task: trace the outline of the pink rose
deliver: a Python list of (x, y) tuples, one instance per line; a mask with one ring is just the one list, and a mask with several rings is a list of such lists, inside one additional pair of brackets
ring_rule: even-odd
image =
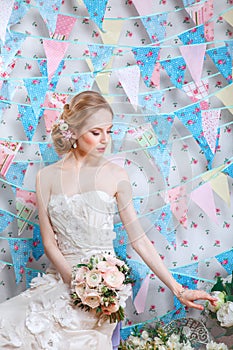
[(83, 282), (80, 283), (75, 286), (75, 291), (78, 296), (78, 297), (82, 299), (82, 298), (84, 295), (86, 291), (86, 284)]
[(83, 298), (82, 300), (83, 304), (87, 305), (92, 308), (96, 308), (100, 305), (101, 299), (98, 293), (94, 292), (89, 292), (91, 293), (86, 294)]
[(115, 266), (111, 263), (107, 261), (100, 261), (97, 265), (98, 270), (104, 273), (107, 271), (113, 269), (111, 268), (115, 268)]
[(112, 303), (107, 306), (102, 306), (102, 310), (104, 314), (108, 315), (112, 315), (110, 314), (117, 312), (119, 309), (119, 304), (117, 300), (115, 299), (114, 303)]
[(88, 271), (86, 274), (86, 281), (89, 287), (95, 287), (99, 285), (97, 284), (100, 284), (102, 280), (102, 276), (100, 272), (97, 270), (93, 270), (95, 269)]
[(108, 270), (104, 273), (104, 280), (108, 287), (113, 288), (119, 289), (122, 285), (125, 279), (125, 278), (124, 274), (117, 269), (117, 267), (112, 267), (112, 269)]
[(124, 261), (121, 260), (113, 256), (109, 256), (107, 257), (106, 258), (107, 262), (113, 265), (117, 265), (117, 266), (121, 267), (125, 264)]
[(89, 269), (87, 267), (83, 266), (79, 268), (78, 269), (76, 272), (75, 277), (75, 281), (79, 282), (83, 282), (86, 275), (87, 271), (89, 271)]

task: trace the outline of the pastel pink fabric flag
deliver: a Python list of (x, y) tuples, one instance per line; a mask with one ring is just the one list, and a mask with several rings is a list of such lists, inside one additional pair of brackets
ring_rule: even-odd
[(205, 53), (206, 49), (206, 45), (204, 44), (200, 44), (198, 45), (189, 45), (181, 46), (180, 49), (182, 55), (187, 65), (191, 75), (193, 79), (196, 83), (200, 83), (201, 79), (202, 72), (204, 60)]
[(153, 2), (153, 0), (148, 0), (144, 1), (140, 0), (133, 0), (133, 3), (136, 9), (140, 16), (143, 16), (151, 14), (153, 12), (152, 8)]
[(43, 43), (44, 48), (47, 59), (47, 63), (48, 79), (50, 80), (58, 67), (58, 66), (63, 58), (69, 46), (69, 43), (65, 42), (61, 42), (53, 40), (44, 40)]
[(34, 192), (24, 191), (26, 190), (17, 189), (16, 196), (16, 208), (18, 216), (25, 220), (22, 220), (18, 219), (18, 235), (20, 235), (24, 229), (28, 224), (26, 220), (29, 220), (31, 216), (36, 209), (36, 195)]
[(154, 70), (151, 77), (151, 82), (153, 83), (153, 87), (154, 86), (158, 89), (160, 89), (160, 74), (161, 66), (159, 62), (156, 62), (154, 69)]
[(57, 18), (56, 29), (54, 34), (53, 37), (54, 38), (61, 40), (67, 40), (75, 24), (77, 19), (74, 17), (63, 15), (59, 14)]
[(190, 196), (190, 198), (213, 220), (217, 225), (218, 223), (216, 213), (216, 208), (214, 200), (213, 191), (209, 182), (207, 182), (193, 191), (192, 192)]
[(3, 176), (5, 176), (11, 164), (21, 145), (21, 143), (17, 142), (12, 142), (0, 141), (0, 174)]
[(213, 154), (215, 154), (216, 148), (215, 150), (216, 146), (217, 130), (219, 125), (219, 119), (221, 114), (221, 110), (214, 110), (210, 111), (208, 110), (204, 110), (201, 112), (202, 120), (202, 126), (204, 134), (205, 137), (208, 143)]
[[(208, 79), (202, 79), (200, 83), (191, 82), (187, 84), (183, 85), (182, 90), (190, 97), (193, 102), (197, 102), (197, 101), (202, 99), (208, 96), (209, 92), (209, 84)], [(202, 100), (201, 103), (203, 102)]]
[(1, 0), (0, 6), (1, 4), (0, 19), (0, 24), (1, 22), (0, 29), (0, 38), (4, 44), (5, 42), (5, 40), (6, 28), (12, 12), (12, 8), (14, 3), (14, 0)]
[(136, 309), (137, 313), (141, 313), (144, 312), (145, 308), (145, 307), (147, 296), (149, 284), (150, 278), (148, 273), (147, 275), (142, 283), (142, 284), (134, 300), (134, 305)]
[(180, 186), (167, 191), (167, 195), (165, 199), (166, 202), (170, 202), (171, 210), (173, 214), (182, 225), (186, 228), (187, 228), (187, 211), (188, 213), (187, 204), (187, 200), (186, 191), (184, 186)]
[(52, 93), (48, 93), (45, 100), (43, 105), (45, 108), (44, 114), (44, 118), (46, 130), (46, 132), (50, 134), (52, 126), (54, 123), (59, 117), (60, 113), (58, 110), (50, 109), (46, 109), (46, 107), (53, 108), (63, 109), (63, 107), (66, 102), (68, 98), (68, 95), (66, 94)]
[(135, 110), (137, 109), (138, 101), (139, 84), (140, 78), (140, 71), (139, 67), (137, 65), (133, 66), (132, 66), (121, 69), (116, 71), (117, 76), (129, 99)]

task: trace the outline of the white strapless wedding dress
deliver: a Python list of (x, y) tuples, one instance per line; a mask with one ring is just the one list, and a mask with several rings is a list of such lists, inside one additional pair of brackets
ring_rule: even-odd
[[(116, 324), (111, 324), (107, 321), (98, 326), (98, 319), (95, 312), (86, 312), (77, 307), (73, 307), (71, 303), (69, 286), (63, 282), (51, 265), (45, 275), (34, 278), (30, 289), (0, 305), (0, 349), (45, 350), (108, 350), (112, 349), (111, 337)], [(88, 257), (94, 253), (102, 251), (108, 251), (113, 252), (113, 240), (115, 236), (113, 229), (113, 218), (115, 210), (115, 198), (102, 191), (91, 191), (69, 197), (62, 195), (52, 195), (48, 207), (49, 216), (55, 233), (59, 248), (71, 265), (77, 264), (81, 260)]]

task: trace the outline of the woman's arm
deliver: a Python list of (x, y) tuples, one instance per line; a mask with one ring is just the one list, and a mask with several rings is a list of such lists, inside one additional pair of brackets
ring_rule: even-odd
[(47, 210), (47, 208), (50, 196), (50, 181), (48, 172), (41, 174), (40, 170), (37, 175), (36, 182), (36, 188), (37, 204), (39, 217), (39, 221), (42, 239), (45, 253), (48, 258), (53, 265), (60, 274), (64, 282), (70, 284), (71, 280), (71, 268), (58, 247), (56, 242), (55, 235), (50, 222)]
[(148, 266), (165, 285), (178, 297), (181, 302), (187, 306), (202, 310), (204, 306), (194, 303), (195, 300), (203, 299), (208, 300), (213, 303), (217, 300), (209, 295), (209, 294), (201, 290), (188, 290), (183, 288), (173, 277), (164, 264), (158, 253), (151, 242), (146, 235), (138, 219), (133, 205), (131, 184), (125, 171), (120, 171), (120, 179), (118, 182), (118, 186), (116, 195), (119, 212), (122, 222), (128, 234), (130, 242), (133, 248), (141, 257)]

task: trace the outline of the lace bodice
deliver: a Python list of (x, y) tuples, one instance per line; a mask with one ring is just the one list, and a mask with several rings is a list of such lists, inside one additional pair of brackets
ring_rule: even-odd
[(115, 202), (115, 198), (105, 192), (96, 190), (73, 195), (69, 197), (63, 194), (52, 195), (48, 207), (49, 217), (55, 233), (59, 248), (65, 256), (71, 257), (75, 255), (75, 259), (83, 257), (93, 251), (100, 250), (112, 250), (115, 236), (113, 229), (113, 220), (116, 207)]

